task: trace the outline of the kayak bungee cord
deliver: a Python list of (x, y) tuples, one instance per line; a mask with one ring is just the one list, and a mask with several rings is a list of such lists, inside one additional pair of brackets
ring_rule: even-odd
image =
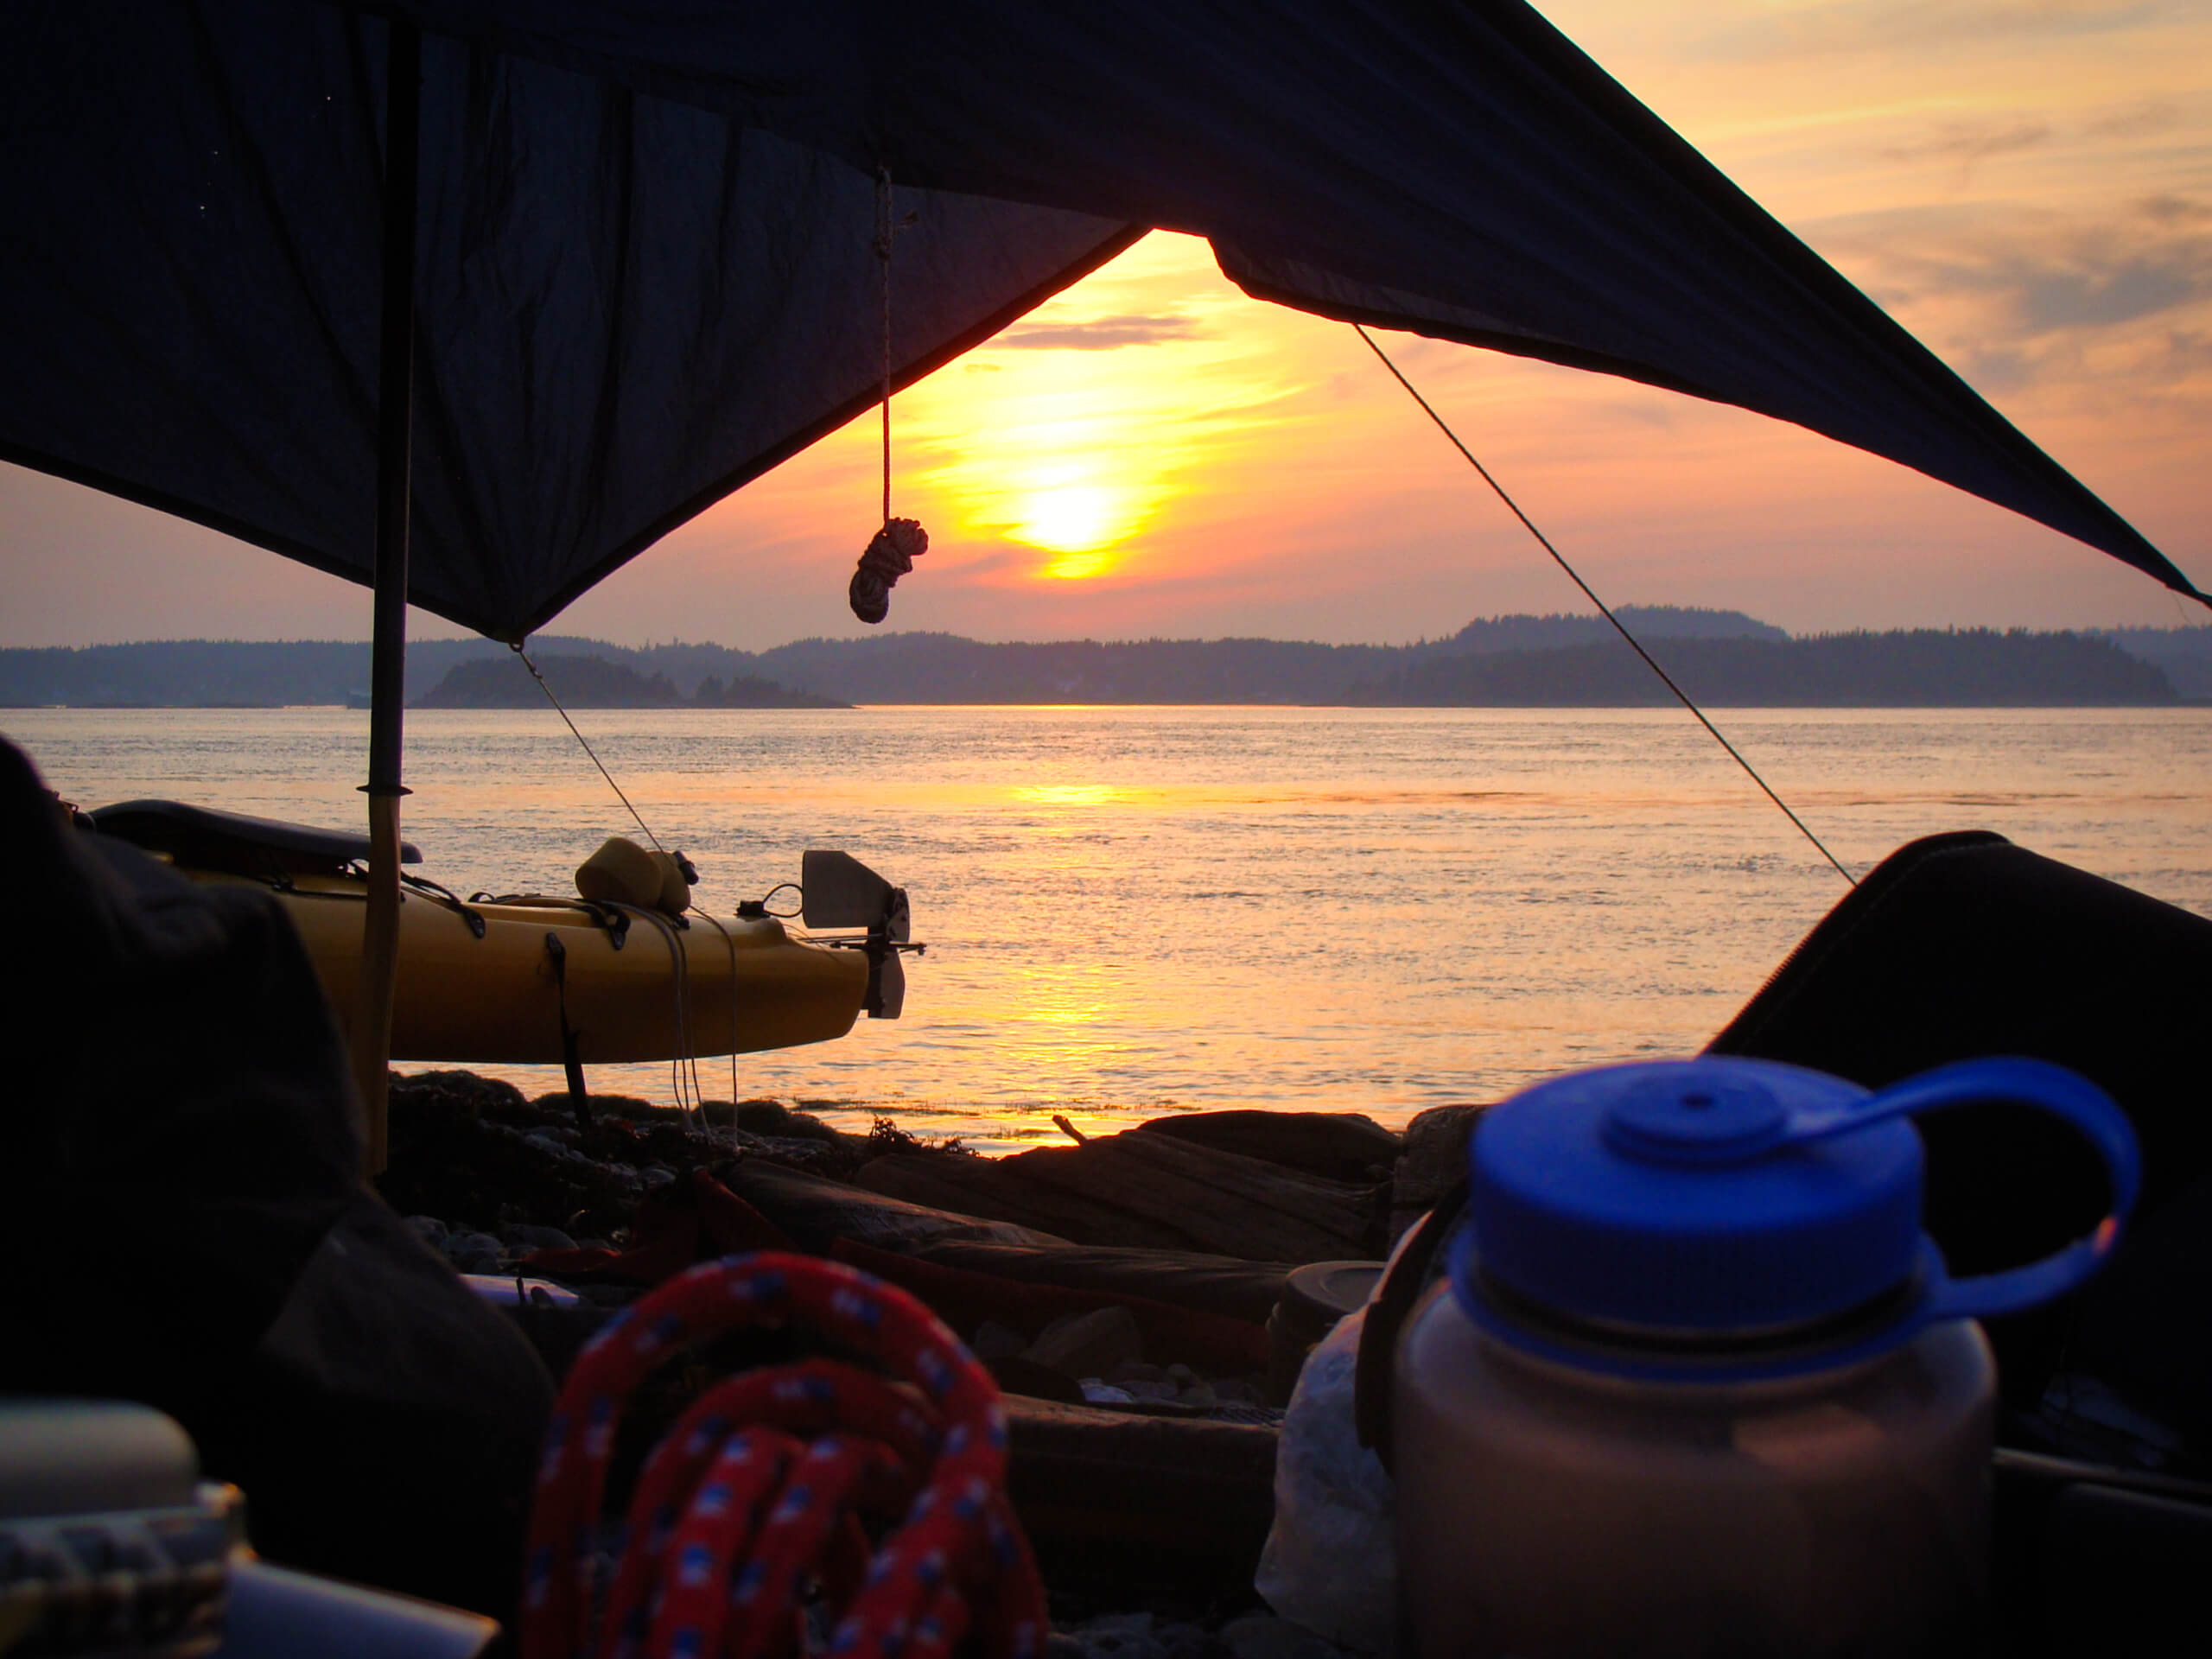
[[(664, 912), (644, 907), (622, 906), (636, 919), (644, 921), (661, 936), (670, 952), (673, 998), (674, 1053), (671, 1058), (672, 1089), (676, 1109), (690, 1114), (701, 1128), (705, 1126), (703, 1092), (698, 1080), (689, 1009), (688, 951), (679, 933), (677, 921)], [(705, 911), (693, 905), (686, 907), (705, 916)], [(689, 1071), (689, 1102), (686, 1097), (686, 1068)]]
[[(1043, 1589), (1028, 1544), (1003, 1494), (1007, 1434), (996, 1384), (953, 1335), (912, 1296), (845, 1266), (807, 1257), (763, 1252), (701, 1265), (668, 1281), (607, 1327), (578, 1357), (556, 1402), (537, 1478), (518, 1628), (521, 1659), (791, 1659), (806, 1652), (804, 1602), (817, 1585), (837, 1619), (826, 1652), (866, 1659), (944, 1659), (972, 1632), (988, 1659), (1041, 1659), (1049, 1625)], [(889, 1376), (823, 1357), (739, 1374), (707, 1390), (680, 1416), (643, 1462), (624, 1524), (604, 1545), (616, 1559), (611, 1580), (602, 1580), (601, 1508), (617, 1431), (629, 1395), (689, 1344), (735, 1331), (790, 1327), (882, 1365)], [(871, 1556), (863, 1517), (886, 1526)]]
[(1351, 325), (1378, 359), (1582, 593), (1698, 721), (1848, 884), (1856, 888), (1858, 880), (1711, 721), (1598, 595), (1484, 467), (1424, 396), (1411, 383), (1362, 323)]

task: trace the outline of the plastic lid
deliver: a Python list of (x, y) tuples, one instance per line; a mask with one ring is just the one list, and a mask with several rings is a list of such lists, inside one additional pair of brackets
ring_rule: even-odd
[(1791, 1141), (1792, 1119), (1831, 1122), (1871, 1098), (1864, 1089), (1821, 1073), (1757, 1061), (1704, 1059), (1586, 1071), (1540, 1085), (1494, 1109), (1482, 1119), (1471, 1147), (1472, 1248), (1482, 1273), (1514, 1295), (1567, 1318), (1660, 1332), (1744, 1332), (1800, 1325), (1844, 1313), (1907, 1284), (1919, 1262), (1922, 1153), (1918, 1135), (1904, 1117), (1881, 1117), (1859, 1131)]

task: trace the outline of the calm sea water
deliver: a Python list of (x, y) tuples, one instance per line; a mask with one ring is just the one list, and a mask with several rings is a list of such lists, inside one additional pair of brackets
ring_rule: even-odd
[[(1170, 1109), (1235, 1106), (1362, 1110), (1392, 1123), (1438, 1103), (1491, 1098), (1566, 1067), (1695, 1050), (1842, 893), (1841, 880), (1686, 717), (1671, 712), (899, 707), (849, 711), (588, 711), (577, 718), (664, 842), (689, 849), (703, 873), (698, 898), (719, 913), (796, 875), (804, 848), (844, 847), (909, 889), (927, 957), (911, 963), (906, 1018), (862, 1023), (840, 1042), (700, 1065), (709, 1096), (775, 1094), (860, 1128), (875, 1114), (1000, 1150), (1051, 1138), (1053, 1111), (1089, 1129)], [(1854, 872), (1916, 835), (1977, 826), (2212, 916), (2212, 709), (2141, 711), (1724, 711), (1720, 723)], [(310, 708), (273, 711), (8, 710), (0, 722), (64, 794), (85, 804), (153, 795), (342, 828), (360, 822), (366, 715)], [(626, 813), (550, 712), (410, 714), (405, 829), (432, 876), (455, 889), (570, 891), (572, 868), (607, 836), (632, 830)], [(671, 1099), (668, 1067), (600, 1067), (594, 1086)], [(536, 1092), (561, 1087), (557, 1068), (490, 1068)]]

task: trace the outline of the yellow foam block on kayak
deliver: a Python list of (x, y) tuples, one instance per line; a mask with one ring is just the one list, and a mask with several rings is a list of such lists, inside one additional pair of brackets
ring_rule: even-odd
[[(634, 914), (620, 949), (591, 908), (570, 902), (468, 906), (485, 925), (481, 939), (454, 907), (415, 891), (403, 893), (391, 1054), (395, 1060), (526, 1064), (561, 1063), (563, 1003), (583, 1064), (633, 1062), (768, 1050), (836, 1039), (851, 1029), (866, 993), (869, 968), (863, 951), (825, 946), (791, 933), (776, 918), (700, 920), (678, 931)], [(365, 884), (354, 877), (303, 875), (276, 895), (295, 924), (342, 1027), (357, 1002), (366, 898)], [(224, 874), (183, 870), (195, 880), (263, 885)], [(563, 962), (559, 979), (547, 935), (560, 940)], [(690, 1040), (679, 1044), (679, 1018)]]

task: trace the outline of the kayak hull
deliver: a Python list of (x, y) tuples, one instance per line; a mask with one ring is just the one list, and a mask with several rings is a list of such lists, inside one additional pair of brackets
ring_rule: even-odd
[[(826, 946), (791, 933), (774, 918), (704, 919), (693, 915), (681, 930), (649, 912), (630, 911), (621, 932), (606, 924), (608, 910), (562, 901), (454, 906), (411, 890), (402, 894), (391, 1054), (395, 1060), (521, 1064), (562, 1064), (564, 1022), (582, 1064), (626, 1063), (765, 1051), (832, 1039), (850, 1031), (868, 991), (868, 963), (864, 951)], [(366, 888), (356, 877), (302, 875), (276, 895), (295, 924), (331, 1005), (343, 1014), (358, 1002)], [(244, 880), (218, 873), (184, 872), (206, 883)]]

